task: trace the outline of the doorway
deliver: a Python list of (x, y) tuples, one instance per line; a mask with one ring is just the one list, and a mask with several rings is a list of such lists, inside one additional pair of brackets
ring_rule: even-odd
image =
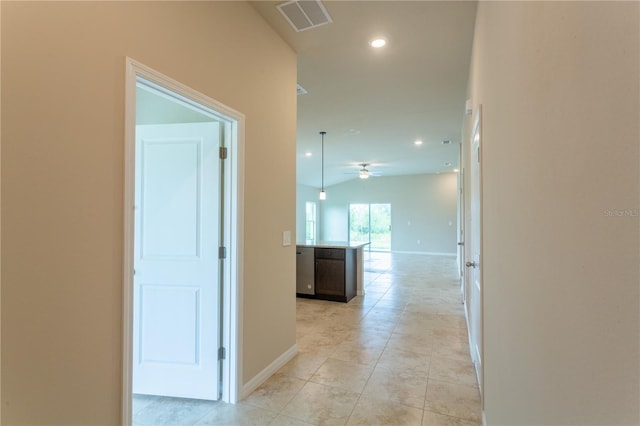
[(125, 172), (124, 347), (123, 425), (132, 424), (132, 393), (204, 400), (238, 401), (241, 358), (239, 308), (242, 302), (239, 275), (241, 260), (238, 239), (242, 205), (238, 182), (242, 169), (241, 153), (244, 118), (241, 114), (127, 57)]
[(467, 317), (471, 357), (475, 367), (482, 403), (484, 408), (484, 385), (483, 350), (484, 346), (483, 333), (484, 304), (483, 299), (482, 242), (482, 105), (478, 105), (470, 137), (469, 143), (467, 147), (469, 156), (468, 160), (469, 170), (468, 178), (469, 186), (469, 214), (466, 219), (467, 223), (465, 230), (465, 265), (467, 270), (464, 277), (465, 285), (465, 312)]
[(373, 251), (391, 251), (391, 204), (349, 204), (349, 242), (364, 243), (370, 242), (369, 248)]

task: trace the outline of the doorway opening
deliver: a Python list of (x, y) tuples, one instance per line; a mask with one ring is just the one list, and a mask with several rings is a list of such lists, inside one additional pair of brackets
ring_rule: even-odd
[(364, 243), (370, 242), (369, 247), (371, 251), (391, 251), (391, 204), (349, 204), (349, 242)]
[(241, 189), (243, 115), (145, 66), (127, 58), (125, 145), (125, 231), (124, 264), (123, 425), (132, 423), (133, 394), (229, 402), (236, 403), (239, 393), (242, 332), (239, 319), (242, 293), (240, 275)]
[(468, 223), (465, 229), (465, 255), (467, 271), (465, 275), (465, 312), (467, 317), (469, 340), (472, 360), (474, 364), (483, 408), (484, 406), (484, 391), (483, 382), (484, 378), (483, 359), (483, 317), (484, 319), (482, 256), (482, 140), (482, 107), (480, 103), (477, 108), (468, 146), (469, 160), (469, 172), (468, 181), (470, 190), (468, 195), (469, 205), (469, 211)]

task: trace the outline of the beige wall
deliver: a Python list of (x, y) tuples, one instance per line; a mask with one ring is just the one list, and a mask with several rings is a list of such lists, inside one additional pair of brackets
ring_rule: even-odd
[(479, 2), (470, 83), (473, 105), (483, 104), (483, 219), (485, 415), (488, 425), (640, 424), (639, 405), (639, 215), (639, 60), (639, 15), (637, 2)]
[(391, 251), (402, 252), (444, 254), (455, 254), (457, 245), (456, 209), (457, 205), (457, 174), (451, 173), (398, 176), (375, 177), (365, 180), (357, 178), (326, 188), (328, 199), (319, 204), (322, 214), (320, 224), (320, 239), (330, 241), (346, 241), (348, 237), (348, 221), (349, 203), (391, 203)]
[(117, 424), (120, 420), (122, 366), (123, 158), (125, 55), (135, 59), (239, 111), (246, 115), (244, 243), (244, 383), (252, 378), (295, 343), (295, 247), (281, 248), (281, 231), (295, 228), (295, 178), (296, 56), (245, 2), (2, 2), (2, 368), (2, 424)]

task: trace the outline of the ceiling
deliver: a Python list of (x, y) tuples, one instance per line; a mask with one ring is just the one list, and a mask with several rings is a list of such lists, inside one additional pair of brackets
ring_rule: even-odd
[[(446, 1), (323, 1), (324, 6), (334, 22), (300, 32), (295, 31), (276, 8), (282, 1), (257, 1), (251, 3), (258, 12), (298, 54), (298, 83), (309, 93), (298, 96), (297, 139), (297, 183), (317, 187), (321, 186), (321, 138), (318, 131), (326, 131), (324, 153), (324, 185), (328, 186), (351, 179), (358, 179), (358, 163), (370, 163), (369, 170), (384, 176), (452, 172), (457, 168), (475, 18), (476, 2)], [(388, 41), (385, 47), (376, 50), (367, 43), (376, 36), (382, 36)], [(413, 143), (418, 139), (424, 141), (420, 147)]]

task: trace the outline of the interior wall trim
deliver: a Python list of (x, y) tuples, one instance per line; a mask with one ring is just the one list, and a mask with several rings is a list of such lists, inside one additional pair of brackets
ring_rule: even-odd
[(256, 389), (267, 380), (288, 362), (296, 356), (298, 352), (297, 344), (294, 344), (271, 363), (241, 387), (240, 399), (244, 399), (252, 393)]

